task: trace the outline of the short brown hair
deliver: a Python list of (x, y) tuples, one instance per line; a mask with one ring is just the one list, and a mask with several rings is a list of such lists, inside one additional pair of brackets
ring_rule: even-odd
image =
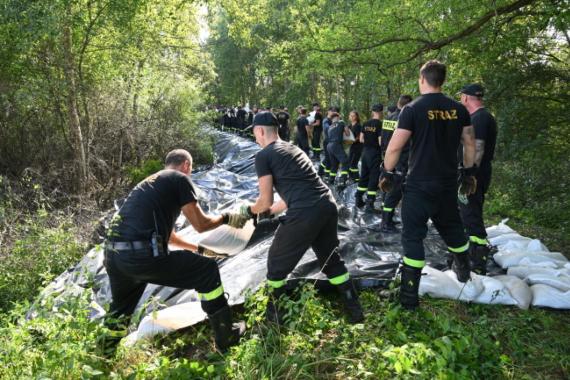
[(409, 95), (401, 95), (398, 101), (398, 105), (401, 109), (402, 108), (406, 105), (412, 101), (412, 97)]
[(446, 77), (446, 65), (436, 60), (430, 60), (424, 64), (420, 70), (420, 74), (427, 82), (430, 86), (435, 87), (441, 87), (445, 81)]
[(182, 165), (186, 161), (190, 161), (188, 162), (192, 163), (192, 157), (189, 152), (183, 149), (176, 149), (171, 151), (170, 151), (167, 155), (165, 159), (165, 166), (177, 166), (175, 167)]

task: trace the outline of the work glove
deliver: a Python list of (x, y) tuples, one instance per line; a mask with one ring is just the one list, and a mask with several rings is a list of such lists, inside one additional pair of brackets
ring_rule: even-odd
[(239, 229), (243, 228), (244, 226), (250, 218), (242, 215), (238, 213), (224, 213), (223, 215), (222, 213), (223, 220), (223, 224), (226, 224), (231, 227)]
[(381, 172), (379, 184), (379, 188), (384, 192), (387, 193), (393, 190), (395, 182), (401, 177), (401, 174), (393, 170), (391, 171), (387, 171), (382, 164), (381, 168)]
[(477, 181), (475, 175), (477, 171), (477, 167), (475, 165), (469, 168), (465, 168), (461, 167), (459, 170), (459, 186), (458, 193), (467, 196), (471, 195), (475, 193), (477, 189)]
[(242, 216), (247, 218), (248, 219), (254, 218), (257, 215), (253, 213), (251, 209), (251, 205), (247, 204), (242, 204), (239, 209), (239, 211), (238, 213)]
[(217, 258), (227, 258), (229, 255), (222, 253), (218, 253), (202, 246), (198, 245), (197, 253), (201, 255), (206, 257)]

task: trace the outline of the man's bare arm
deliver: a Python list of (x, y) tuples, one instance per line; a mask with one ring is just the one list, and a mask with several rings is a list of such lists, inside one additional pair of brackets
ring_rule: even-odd
[(255, 214), (259, 214), (269, 210), (273, 203), (273, 180), (271, 175), (266, 175), (258, 179), (260, 195), (256, 201), (251, 207), (251, 212)]
[(463, 147), (463, 164), (465, 168), (469, 168), (473, 166), (475, 162), (475, 155), (476, 151), (475, 140), (475, 134), (474, 129), (472, 125), (463, 128), (461, 139)]
[(196, 231), (200, 233), (213, 229), (223, 224), (223, 216), (210, 216), (206, 215), (200, 207), (198, 202), (191, 202), (182, 207), (182, 211), (185, 216), (189, 221)]
[(485, 142), (484, 140), (476, 139), (476, 148), (475, 163), (476, 163), (478, 167), (480, 167), (484, 153), (485, 149)]
[(198, 248), (197, 246), (187, 241), (179, 235), (173, 230), (170, 235), (169, 244), (173, 245), (179, 248), (192, 251), (197, 253)]
[(273, 204), (270, 208), (269, 210), (270, 214), (275, 215), (280, 213), (286, 210), (288, 207), (284, 200), (281, 199)]

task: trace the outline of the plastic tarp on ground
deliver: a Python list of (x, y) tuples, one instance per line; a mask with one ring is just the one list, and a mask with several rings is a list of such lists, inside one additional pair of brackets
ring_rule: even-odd
[[(352, 277), (361, 288), (385, 286), (394, 279), (402, 251), (399, 234), (384, 234), (380, 232), (380, 215), (360, 212), (354, 208), (354, 184), (339, 193), (334, 192), (339, 208), (339, 227), (340, 253), (346, 263)], [(277, 224), (276, 220), (261, 224), (255, 229), (250, 221), (243, 230), (236, 230), (225, 226), (200, 235), (190, 226), (185, 226), (184, 217), (176, 222), (181, 234), (216, 251), (230, 254), (229, 258), (219, 260), (219, 266), (224, 289), (229, 295), (229, 303), (233, 305), (243, 303), (246, 292), (253, 291), (263, 284), (266, 274), (266, 257)], [(258, 194), (257, 179), (254, 166), (254, 155), (260, 149), (254, 142), (222, 132), (213, 131), (217, 140), (215, 148), (216, 164), (193, 173), (192, 178), (197, 188), (200, 205), (207, 213), (218, 214), (236, 207), (242, 202), (254, 200)], [(133, 325), (128, 341), (133, 342), (143, 337), (186, 327), (199, 322), (205, 318), (195, 291), (148, 284), (135, 313), (140, 312), (143, 317), (138, 326)], [(51, 294), (62, 299), (85, 292), (91, 292), (93, 318), (105, 315), (104, 307), (111, 299), (108, 279), (103, 266), (103, 253), (100, 247), (91, 250), (78, 265), (59, 276), (42, 294)], [(290, 277), (291, 282), (299, 280), (313, 280), (318, 286), (326, 287), (328, 283), (325, 276), (321, 273), (314, 253), (309, 249)], [(431, 225), (425, 243), (427, 264), (434, 270), (444, 269), (447, 249)], [(490, 274), (503, 274), (504, 270), (490, 262), (489, 267)], [(517, 233), (511, 230), (497, 235), (497, 240), (505, 235)], [(28, 315), (33, 316), (33, 308)]]

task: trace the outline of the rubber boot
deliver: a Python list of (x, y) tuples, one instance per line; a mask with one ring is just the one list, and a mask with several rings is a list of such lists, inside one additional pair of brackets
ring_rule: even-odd
[(338, 180), (337, 185), (337, 190), (340, 191), (344, 190), (346, 188), (347, 184), (347, 178), (345, 175), (341, 175)]
[(356, 324), (364, 321), (365, 318), (363, 312), (359, 299), (358, 294), (351, 280), (349, 280), (337, 286), (337, 290), (340, 296), (343, 303), (344, 309), (347, 315), (348, 322), (352, 324)]
[(377, 213), (380, 211), (374, 208), (374, 206), (375, 198), (367, 198), (366, 201), (365, 209), (364, 211), (368, 213)]
[(453, 252), (453, 259), (452, 270), (456, 273), (458, 281), (463, 283), (467, 282), (470, 278), (470, 263), (469, 256), (468, 252), (463, 252), (459, 253)]
[(480, 275), (486, 275), (487, 272), (486, 269), (487, 262), (490, 251), (489, 247), (484, 245), (472, 244), (469, 251), (470, 260), (472, 271)]
[(225, 306), (213, 314), (208, 315), (211, 327), (215, 335), (215, 343), (218, 350), (223, 352), (232, 346), (238, 344), (240, 337), (245, 333), (245, 322), (241, 321), (232, 324), (232, 318), (230, 306)]
[(417, 268), (413, 267), (403, 264), (401, 268), (400, 298), (400, 303), (405, 309), (412, 310), (419, 306), (419, 294), (418, 296), (419, 285), (421, 278), (421, 268)]
[(399, 232), (395, 225), (393, 221), (394, 211), (382, 211), (381, 231), (385, 233), (397, 233)]
[(282, 295), (286, 294), (286, 290), (283, 288), (274, 288), (269, 291), (269, 299), (266, 308), (266, 321), (279, 325), (283, 325), (285, 321), (286, 310), (280, 304), (284, 301)]
[(364, 193), (357, 191), (355, 194), (355, 205), (357, 208), (361, 208), (364, 207), (365, 203), (365, 202), (363, 199), (363, 197)]

